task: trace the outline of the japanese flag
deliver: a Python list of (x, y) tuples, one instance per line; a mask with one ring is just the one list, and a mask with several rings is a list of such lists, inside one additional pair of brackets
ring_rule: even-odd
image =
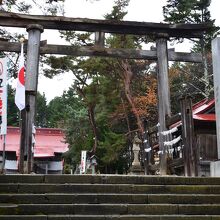
[(24, 60), (23, 47), (23, 43), (21, 43), (21, 53), (19, 61), (19, 69), (18, 74), (17, 85), (15, 95), (15, 103), (20, 111), (25, 108), (25, 83), (24, 66)]

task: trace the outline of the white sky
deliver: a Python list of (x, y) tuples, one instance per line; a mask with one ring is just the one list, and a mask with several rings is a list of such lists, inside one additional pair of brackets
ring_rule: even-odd
[[(66, 16), (71, 17), (91, 18), (96, 19), (103, 19), (103, 15), (110, 12), (112, 8), (114, 0), (101, 0), (97, 1), (87, 0), (66, 0), (65, 7)], [(125, 20), (135, 21), (154, 22), (163, 22), (162, 6), (166, 5), (166, 0), (131, 0), (128, 9), (128, 13), (125, 18)], [(44, 77), (40, 76), (38, 88), (41, 93), (45, 92), (48, 102), (56, 96), (62, 96), (63, 90), (67, 90), (72, 83), (73, 79), (72, 74), (68, 73), (61, 76), (56, 77), (51, 80)], [(58, 36), (55, 31), (45, 31), (42, 35), (41, 40), (47, 40), (49, 44), (62, 44), (63, 42), (57, 38)], [(210, 8), (212, 18), (216, 19), (216, 25), (220, 25), (220, 18), (219, 14), (220, 4), (220, 0), (212, 0)], [(175, 45), (176, 51), (186, 51), (190, 48), (185, 44), (183, 45)]]

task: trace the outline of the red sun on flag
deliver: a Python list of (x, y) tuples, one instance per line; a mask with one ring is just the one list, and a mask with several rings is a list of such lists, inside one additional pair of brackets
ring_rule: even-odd
[(25, 81), (24, 72), (24, 67), (22, 67), (19, 71), (18, 77), (21, 84), (24, 85), (25, 85)]

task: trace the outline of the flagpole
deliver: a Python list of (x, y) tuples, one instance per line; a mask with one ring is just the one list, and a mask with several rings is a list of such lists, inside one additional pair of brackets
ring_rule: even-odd
[[(20, 38), (21, 48), (20, 60), (19, 65), (18, 80), (18, 84), (20, 84), (20, 89), (23, 89), (19, 91), (19, 87), (17, 84), (17, 87), (16, 92), (17, 96), (15, 96), (15, 102), (17, 106), (19, 109), (19, 121), (20, 135), (20, 139), (19, 158), (19, 173), (23, 174), (24, 172), (24, 164), (25, 146), (25, 116), (26, 112), (25, 107), (25, 94), (24, 81), (23, 83), (22, 81), (22, 77), (24, 73), (24, 55), (23, 53), (24, 37)], [(23, 88), (21, 88), (21, 82), (22, 82)]]
[(26, 114), (25, 109), (24, 109), (20, 111), (20, 118), (19, 123), (20, 121), (19, 125), (20, 129), (20, 149), (19, 166), (19, 173), (23, 174), (24, 172), (24, 163), (25, 147), (25, 112)]
[(5, 162), (6, 156), (5, 155), (6, 141), (6, 136), (4, 133), (3, 138), (3, 154), (2, 158), (3, 156), (2, 163), (2, 172), (4, 173), (5, 166)]

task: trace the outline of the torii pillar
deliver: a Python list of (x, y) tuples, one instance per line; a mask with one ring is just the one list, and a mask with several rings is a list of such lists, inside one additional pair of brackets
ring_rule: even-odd
[(32, 169), (32, 162), (33, 158), (32, 145), (33, 147), (32, 138), (32, 130), (34, 123), (35, 114), (36, 108), (36, 102), (37, 88), (38, 80), (39, 60), (40, 40), (41, 34), (43, 31), (43, 27), (37, 24), (27, 25), (28, 38), (27, 55), (26, 69), (25, 82), (25, 87), (26, 109), (25, 132), (24, 136), (25, 148), (27, 152), (27, 173), (31, 173)]
[(220, 160), (220, 38), (218, 37), (212, 41), (212, 51), (213, 69), (214, 84), (215, 102), (215, 108), (216, 120), (217, 138), (217, 148), (218, 160)]
[(169, 85), (168, 72), (168, 57), (167, 40), (169, 36), (166, 34), (159, 34), (157, 37), (156, 41), (157, 59), (157, 68), (158, 90), (158, 106), (159, 124), (158, 128), (159, 134), (159, 149), (161, 153), (160, 156), (160, 174), (162, 175), (166, 175), (167, 173), (167, 153), (164, 144), (164, 137), (162, 133), (163, 131), (167, 130), (166, 125), (166, 118), (167, 116), (171, 116), (170, 93)]

